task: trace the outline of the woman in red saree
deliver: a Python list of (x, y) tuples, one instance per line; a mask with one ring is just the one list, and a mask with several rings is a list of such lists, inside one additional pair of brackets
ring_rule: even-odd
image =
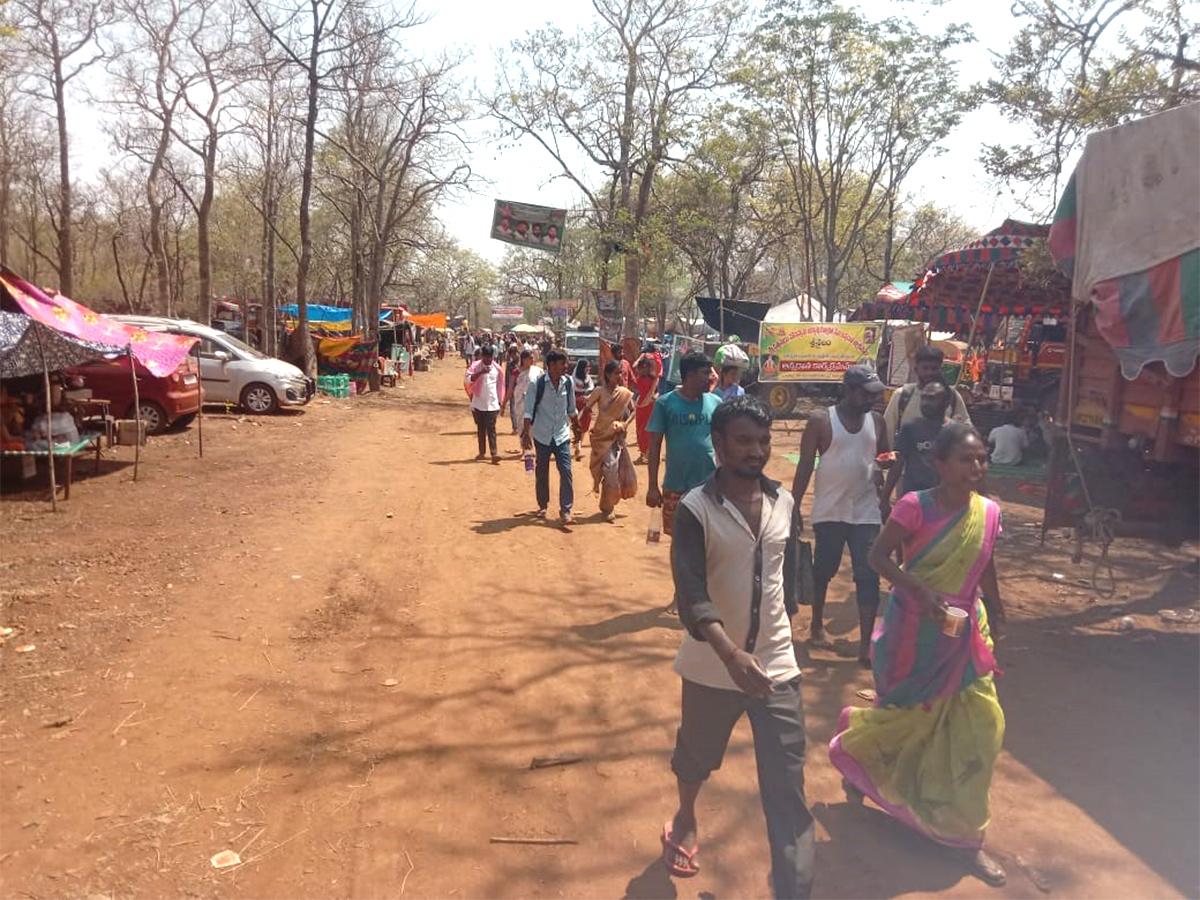
[(655, 373), (653, 361), (644, 354), (638, 360), (635, 366), (635, 385), (637, 393), (636, 416), (636, 434), (639, 453), (637, 464), (645, 464), (645, 455), (650, 449), (650, 435), (647, 428), (654, 407), (656, 390), (659, 378)]

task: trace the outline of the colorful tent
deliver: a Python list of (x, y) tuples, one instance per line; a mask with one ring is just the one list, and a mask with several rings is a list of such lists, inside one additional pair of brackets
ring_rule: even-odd
[(446, 328), (447, 317), (445, 313), (425, 314), (414, 314), (405, 312), (404, 316), (404, 320), (409, 322), (418, 327), (442, 330)]
[(128, 345), (106, 344), (86, 341), (49, 327), (26, 315), (14, 312), (0, 311), (0, 378), (15, 378), (68, 368), (104, 356), (127, 353)]
[(891, 282), (883, 286), (877, 293), (875, 300), (878, 303), (894, 303), (905, 301), (913, 291), (914, 285), (912, 282)]
[[(307, 309), (310, 333), (315, 336), (346, 337), (352, 335), (353, 311), (349, 307), (331, 306), (315, 304), (308, 304)], [(289, 331), (294, 329), (298, 323), (299, 309), (297, 303), (279, 307), (279, 312), (284, 318), (285, 326)], [(381, 312), (379, 318), (380, 323), (390, 322), (394, 310), (389, 309)]]
[(1200, 191), (1200, 167), (1195, 159), (1200, 142), (1200, 103), (1194, 103), (1088, 136), (1085, 151), (1060, 200), (1050, 234), (1050, 250), (1061, 270), (1074, 278), (1074, 299), (1095, 304), (1097, 329), (1117, 354), (1124, 378), (1134, 381), (1147, 363), (1161, 361), (1172, 376), (1181, 377), (1191, 371), (1200, 357)]
[(1070, 294), (1070, 280), (1058, 272), (1049, 272), (1038, 278), (1031, 278), (1020, 264), (1026, 253), (1049, 235), (1049, 226), (1021, 222), (1009, 219), (989, 233), (959, 249), (944, 254), (931, 262), (923, 273), (919, 274), (908, 300), (911, 306), (955, 306), (975, 310), (987, 287), (981, 311), (1007, 315), (1016, 314), (1061, 313), (1066, 309)]
[(52, 329), (91, 343), (130, 348), (134, 356), (154, 376), (165, 376), (174, 372), (196, 342), (196, 338), (163, 333), (151, 332), (113, 320), (61, 295), (50, 297), (5, 267), (0, 267), (0, 291), (22, 312)]
[(348, 375), (353, 379), (359, 381), (366, 380), (370, 372), (377, 364), (379, 353), (379, 342), (376, 338), (364, 339), (360, 336), (353, 336), (346, 338), (332, 338), (314, 339), (319, 373), (323, 375)]
[[(937, 331), (963, 331), (970, 328), (974, 309), (950, 306), (911, 306), (905, 302), (888, 303), (880, 302), (865, 302), (852, 315), (852, 321), (873, 321), (886, 320), (927, 322)], [(1035, 311), (1017, 307), (1009, 307), (1005, 313), (989, 312), (981, 313), (977, 327), (978, 332), (990, 332), (997, 328), (1005, 315), (1031, 315)]]

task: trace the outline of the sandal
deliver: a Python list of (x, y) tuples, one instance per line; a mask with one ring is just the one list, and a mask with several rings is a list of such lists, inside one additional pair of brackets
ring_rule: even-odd
[(808, 642), (811, 647), (827, 650), (834, 650), (834, 643), (827, 637), (823, 635), (819, 638), (810, 637)]
[(1005, 871), (998, 861), (981, 849), (968, 859), (968, 864), (971, 872), (982, 881), (992, 887), (1001, 887), (1005, 885), (1007, 880)]
[(847, 779), (843, 777), (842, 782), (842, 786), (847, 802), (853, 805), (863, 805), (865, 801), (865, 794), (856, 786)]
[[(665, 823), (661, 840), (663, 847), (663, 853), (662, 858), (665, 866), (671, 875), (684, 878), (695, 876), (700, 870), (695, 861), (699, 848), (697, 843), (689, 852), (670, 838), (672, 820)], [(681, 866), (676, 861), (677, 854), (687, 860), (687, 866)]]

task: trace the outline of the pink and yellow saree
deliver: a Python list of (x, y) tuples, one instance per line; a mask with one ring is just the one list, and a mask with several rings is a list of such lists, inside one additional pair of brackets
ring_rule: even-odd
[(1004, 716), (992, 681), (995, 664), (985, 609), (979, 598), (979, 583), (1000, 532), (1000, 507), (976, 493), (964, 509), (943, 516), (929, 491), (906, 494), (896, 505), (891, 516), (909, 534), (903, 545), (906, 570), (941, 594), (946, 603), (968, 611), (969, 627), (958, 638), (943, 634), (941, 623), (921, 618), (916, 601), (897, 589), (890, 597), (872, 638), (872, 666), (878, 691), (875, 709), (846, 708), (830, 748), (830, 759), (848, 781), (892, 815), (933, 840), (955, 847), (980, 848), (989, 819), (988, 795), (994, 766), (1004, 736)]

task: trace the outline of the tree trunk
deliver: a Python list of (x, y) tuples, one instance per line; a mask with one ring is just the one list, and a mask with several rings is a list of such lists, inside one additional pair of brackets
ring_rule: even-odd
[(890, 191), (888, 200), (887, 217), (883, 263), (884, 267), (883, 276), (885, 284), (892, 283), (893, 250), (895, 226), (895, 193)]
[[(210, 222), (215, 190), (215, 174), (217, 158), (217, 131), (214, 123), (208, 123), (208, 142), (205, 149), (204, 168), (204, 187), (202, 197), (197, 212), (197, 250), (199, 294), (198, 315), (204, 316), (199, 320), (211, 326), (212, 318), (212, 306)], [(245, 312), (248, 321), (248, 308)], [(246, 337), (250, 337), (247, 330)]]
[(73, 278), (72, 196), (70, 176), (69, 143), (65, 102), (65, 82), (62, 70), (62, 61), (55, 53), (54, 90), (58, 133), (60, 186), (59, 207), (59, 221), (57, 230), (58, 246), (59, 292), (69, 297), (74, 295)]
[(274, 357), (279, 353), (277, 334), (276, 308), (275, 264), (276, 237), (273, 224), (276, 220), (275, 179), (275, 151), (276, 131), (274, 101), (274, 81), (269, 82), (268, 109), (264, 155), (263, 187), (261, 205), (263, 213), (262, 266), (263, 275), (261, 297), (261, 327), (263, 331), (263, 351)]
[(162, 205), (159, 193), (160, 156), (151, 167), (147, 182), (147, 200), (150, 212), (149, 223), (149, 236), (155, 268), (156, 284), (156, 309), (168, 316), (172, 314), (168, 265), (165, 245), (163, 240)]
[(642, 276), (641, 258), (636, 248), (626, 247), (624, 263), (624, 287), (623, 296), (624, 318), (624, 336), (639, 336), (639, 322), (640, 291)]
[(111, 249), (113, 260), (115, 273), (119, 283), (128, 314), (134, 314), (135, 312), (130, 294), (124, 276), (119, 250), (119, 243), (120, 233), (114, 229), (111, 239)]
[(837, 308), (838, 290), (840, 279), (836, 266), (831, 263), (826, 268), (826, 277), (824, 302), (825, 322), (832, 322)]
[(316, 357), (309, 334), (307, 299), (308, 278), (311, 265), (312, 253), (310, 207), (312, 193), (319, 87), (319, 33), (317, 29), (318, 12), (314, 4), (314, 29), (307, 71), (307, 117), (305, 123), (305, 146), (302, 172), (299, 220), (301, 251), (297, 269), (296, 298), (298, 309), (298, 325), (288, 345), (293, 359), (309, 378), (316, 377), (317, 372)]

